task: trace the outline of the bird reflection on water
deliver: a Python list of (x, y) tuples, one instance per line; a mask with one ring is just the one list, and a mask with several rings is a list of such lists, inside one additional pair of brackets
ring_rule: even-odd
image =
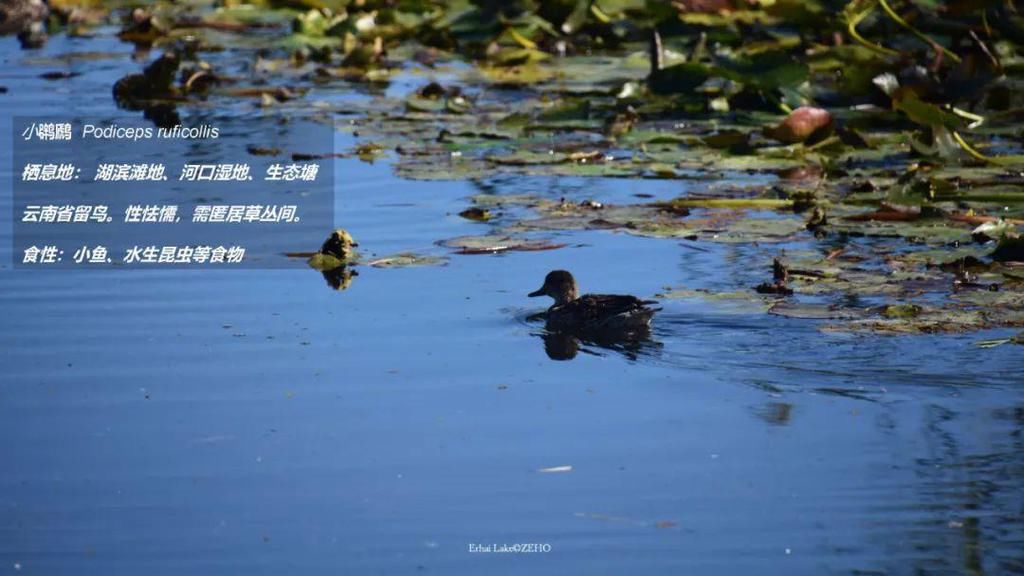
[[(543, 340), (545, 353), (552, 360), (561, 361), (574, 359), (579, 353), (600, 356), (605, 355), (599, 350), (607, 350), (620, 354), (633, 362), (643, 356), (655, 356), (661, 351), (663, 344), (653, 339), (649, 329), (632, 332), (628, 337), (618, 334), (593, 334), (546, 330), (532, 333)], [(529, 317), (533, 320), (544, 320), (544, 314), (540, 313)]]
[(328, 286), (334, 290), (339, 291), (346, 290), (351, 284), (355, 276), (358, 276), (358, 272), (350, 267), (344, 265), (331, 269), (321, 271), (322, 275)]

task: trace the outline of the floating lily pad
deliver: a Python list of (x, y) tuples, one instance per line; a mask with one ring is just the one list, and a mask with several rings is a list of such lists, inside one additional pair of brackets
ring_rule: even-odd
[(768, 311), (772, 315), (782, 316), (790, 318), (816, 320), (847, 320), (863, 318), (869, 315), (868, 311), (860, 309), (843, 308), (835, 305), (816, 303), (797, 303), (788, 301), (774, 304)]
[(1007, 344), (1013, 344), (1024, 345), (1024, 332), (1008, 338), (984, 340), (976, 343), (977, 346), (983, 348), (992, 348)]
[(767, 312), (777, 300), (775, 297), (760, 295), (752, 291), (724, 291), (720, 292), (704, 289), (696, 289), (676, 288), (659, 293), (655, 297), (659, 299), (697, 299), (715, 306), (719, 310), (742, 314)]
[(367, 263), (370, 266), (378, 268), (399, 268), (425, 266), (442, 266), (447, 264), (447, 258), (427, 255), (420, 255), (412, 253), (400, 253), (394, 255), (377, 258)]
[(439, 241), (440, 245), (454, 250), (460, 254), (492, 254), (509, 251), (542, 251), (562, 248), (566, 244), (557, 244), (548, 240), (520, 238), (511, 236), (492, 235), (484, 236), (465, 236)]
[(329, 254), (323, 254), (318, 252), (309, 256), (307, 262), (310, 267), (322, 271), (331, 270), (354, 263), (356, 259), (355, 257), (347, 258), (343, 260)]
[[(466, 255), (561, 247), (532, 235), (579, 230), (725, 243), (740, 265), (764, 270), (777, 257), (789, 272), (765, 286), (796, 291), (786, 304), (748, 289), (732, 298), (781, 315), (827, 320), (835, 330), (903, 333), (964, 330), (1016, 325), (1022, 318), (1023, 252), (1018, 235), (1024, 218), (1024, 180), (1020, 173), (1021, 70), (1012, 8), (995, 2), (889, 6), (868, 0), (850, 2), (842, 13), (818, 2), (575, 1), (548, 3), (352, 3), (331, 1), (261, 5), (148, 5), (131, 14), (121, 38), (166, 52), (113, 86), (115, 101), (162, 125), (180, 122), (176, 109), (231, 107), (288, 121), (293, 114), (309, 116), (353, 135), (355, 145), (345, 154), (370, 162), (383, 157), (400, 177), (420, 179), (572, 178), (564, 198), (516, 184), (517, 195), (490, 193), (474, 196), (462, 217), (484, 222), (495, 234), (447, 240), (441, 244)], [(625, 190), (637, 179), (672, 179), (680, 197), (655, 203), (584, 202), (593, 177), (617, 178)], [(36, 59), (35, 65), (58, 71), (89, 57), (74, 54)], [(400, 254), (374, 261), (381, 266), (423, 265), (434, 257)], [(326, 270), (349, 263), (306, 254), (312, 266)], [(270, 142), (249, 148), (254, 155), (278, 155)], [(869, 298), (871, 307), (844, 303)], [(747, 287), (769, 278), (744, 278)], [(63, 82), (68, 72), (46, 75)]]

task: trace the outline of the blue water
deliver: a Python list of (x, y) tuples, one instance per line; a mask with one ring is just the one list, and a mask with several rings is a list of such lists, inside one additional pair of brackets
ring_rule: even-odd
[[(571, 268), (585, 290), (652, 295), (674, 285), (737, 290), (764, 280), (764, 247), (704, 244), (699, 251), (678, 242), (603, 232), (557, 233), (562, 249), (486, 256), (451, 255), (435, 241), (490, 229), (457, 216), (480, 183), (407, 181), (395, 178), (388, 158), (370, 165), (351, 158), (336, 161), (336, 223), (350, 229), (367, 257), (409, 251), (450, 256), (447, 266), (387, 270), (361, 266), (347, 291), (333, 291), (314, 270), (36, 272), (10, 269), (10, 148), (2, 147), (0, 338), (3, 348), (0, 394), (0, 573), (11, 574), (650, 574), (1024, 574), (1024, 395), (1020, 346), (978, 349), (976, 341), (1008, 333), (890, 337), (822, 333), (816, 321), (788, 319), (696, 300), (664, 300), (649, 344), (633, 354), (586, 345), (571, 361), (550, 360), (537, 325), (525, 319), (543, 305), (526, 297), (552, 268)], [(21, 52), (13, 38), (0, 38), (0, 130), (8, 134), (11, 116), (51, 114), (106, 118), (118, 115), (108, 93), (115, 78), (138, 69), (127, 46), (104, 34), (96, 38), (54, 37), (41, 52)], [(484, 184), (493, 191), (618, 202), (638, 191), (666, 198), (685, 192), (685, 182), (496, 178)], [(526, 554), (470, 553), (469, 545), (550, 544), (550, 552)], [(114, 52), (111, 58), (65, 65), (38, 60), (84, 50)], [(309, 100), (367, 96), (341, 82), (306, 95)], [(276, 117), (236, 102), (219, 111), (269, 123)], [(58, 68), (83, 72), (70, 80), (44, 81), (37, 74)], [(352, 137), (339, 132), (336, 148), (348, 148)], [(204, 111), (182, 108), (184, 120)]]

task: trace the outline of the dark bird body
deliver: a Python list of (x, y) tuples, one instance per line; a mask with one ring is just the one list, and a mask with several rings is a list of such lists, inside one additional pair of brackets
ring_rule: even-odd
[(628, 295), (587, 294), (565, 304), (552, 306), (547, 312), (547, 324), (550, 329), (562, 331), (607, 332), (625, 332), (648, 327), (656, 309), (647, 307), (654, 301), (647, 301)]

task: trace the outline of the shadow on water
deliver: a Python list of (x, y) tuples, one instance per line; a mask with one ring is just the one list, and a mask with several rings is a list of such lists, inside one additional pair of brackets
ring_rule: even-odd
[(627, 334), (617, 333), (571, 332), (551, 330), (543, 326), (546, 317), (543, 312), (529, 312), (521, 311), (514, 316), (522, 324), (539, 330), (531, 331), (531, 335), (541, 339), (543, 343), (545, 352), (549, 359), (556, 361), (565, 361), (575, 359), (579, 353), (601, 357), (611, 352), (631, 361), (658, 358), (664, 345), (653, 338), (651, 329), (635, 330)]
[(328, 270), (322, 270), (321, 273), (328, 287), (336, 291), (342, 291), (349, 288), (355, 277), (359, 275), (359, 272), (348, 266), (342, 266)]
[(610, 351), (621, 355), (631, 361), (636, 361), (645, 356), (654, 357), (658, 355), (663, 347), (662, 343), (652, 340), (649, 331), (632, 335), (628, 338), (617, 338), (608, 335), (580, 334), (546, 331), (532, 333), (543, 340), (545, 353), (552, 360), (561, 361), (574, 359), (580, 352), (596, 356), (603, 356), (605, 351)]

